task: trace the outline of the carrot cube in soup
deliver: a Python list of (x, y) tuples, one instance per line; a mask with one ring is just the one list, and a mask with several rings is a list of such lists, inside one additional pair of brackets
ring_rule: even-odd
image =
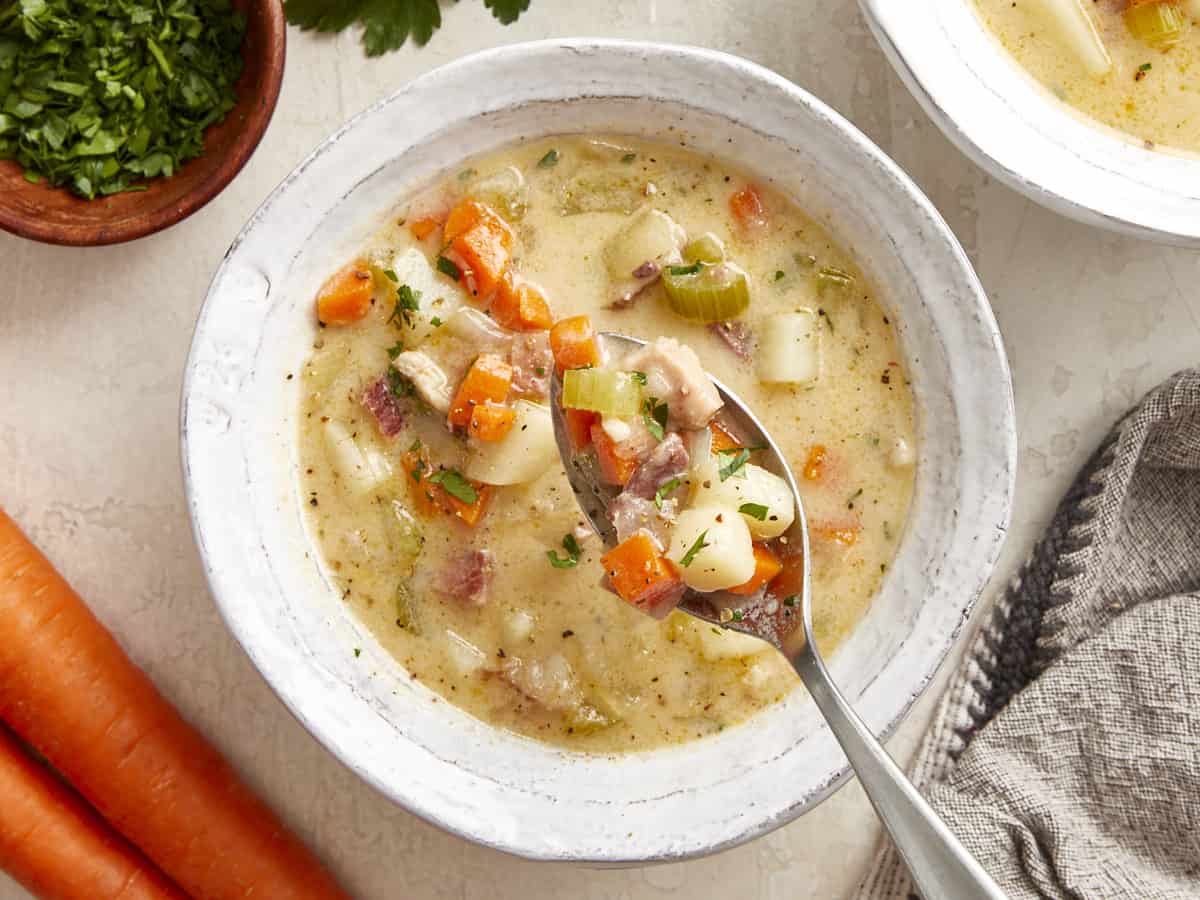
[(591, 429), (599, 418), (596, 413), (588, 410), (568, 409), (563, 409), (563, 416), (573, 450), (578, 453), (587, 449), (592, 444)]
[(471, 366), (454, 396), (448, 415), (448, 424), (452, 426), (465, 427), (469, 424), (474, 408), (489, 403), (502, 404), (507, 397), (512, 380), (512, 367), (496, 354), (481, 354)]
[(779, 556), (763, 543), (757, 543), (753, 546), (755, 565), (754, 574), (744, 584), (728, 589), (731, 593), (742, 595), (752, 595), (776, 578), (783, 568), (783, 564)]
[(317, 299), (317, 310), (318, 320), (325, 325), (346, 325), (363, 319), (370, 310), (374, 286), (372, 273), (364, 261), (358, 260), (340, 270), (328, 279), (319, 291)]
[(718, 422), (714, 420), (708, 425), (711, 436), (711, 451), (717, 453), (742, 448), (744, 443)]
[(666, 615), (682, 595), (682, 584), (673, 565), (661, 552), (654, 540), (647, 533), (639, 531), (612, 549), (600, 559), (613, 590), (625, 601), (660, 618)]
[(515, 279), (509, 271), (500, 281), (496, 288), (491, 307), (491, 313), (495, 321), (504, 328), (517, 331), (536, 331), (549, 329), (553, 323), (549, 306), (542, 292), (533, 284)]
[(550, 332), (550, 339), (552, 351), (559, 373), (571, 369), (599, 365), (601, 361), (594, 329), (588, 316), (576, 316), (560, 320), (553, 325)]
[(789, 598), (796, 597), (795, 603), (799, 603), (801, 594), (803, 590), (804, 568), (805, 563), (803, 554), (795, 553), (781, 559), (779, 572), (770, 580), (767, 593), (783, 602)]
[(827, 450), (824, 445), (818, 444), (811, 447), (802, 471), (803, 477), (810, 481), (818, 481), (822, 478), (827, 457)]
[(734, 193), (729, 201), (732, 214), (739, 227), (746, 233), (750, 235), (756, 235), (765, 229), (768, 223), (765, 207), (761, 196), (755, 186), (750, 185), (745, 188)]
[(443, 490), (441, 496), (443, 500), (443, 508), (465, 524), (471, 527), (476, 526), (486, 512), (494, 494), (494, 487), (471, 480), (467, 480), (474, 490), (475, 498), (474, 502), (467, 502)]
[(514, 237), (512, 230), (504, 220), (490, 207), (472, 200), (465, 200), (452, 210), (444, 227), (444, 238), (447, 247), (446, 254), (460, 269), (464, 282), (473, 295), (479, 298), (487, 298), (492, 294), (509, 267)]
[(596, 452), (602, 478), (608, 484), (624, 486), (628, 482), (641, 463), (636, 448), (616, 442), (602, 426), (599, 422), (594, 422), (590, 429), (591, 440)]
[(467, 429), (470, 436), (482, 441), (493, 442), (501, 440), (509, 431), (512, 427), (516, 416), (515, 410), (511, 407), (489, 403), (474, 406)]
[(428, 217), (417, 220), (411, 223), (409, 227), (412, 234), (418, 240), (425, 240), (439, 228), (439, 223), (437, 219)]

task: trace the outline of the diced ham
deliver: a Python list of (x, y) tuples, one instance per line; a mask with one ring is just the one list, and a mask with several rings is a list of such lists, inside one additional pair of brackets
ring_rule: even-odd
[(379, 430), (386, 438), (393, 438), (402, 430), (405, 423), (405, 413), (400, 401), (391, 391), (386, 378), (380, 378), (367, 389), (362, 399), (363, 406), (375, 417)]
[(689, 454), (679, 433), (670, 432), (654, 448), (633, 474), (625, 486), (624, 493), (649, 500), (654, 497), (660, 486), (671, 479), (680, 477), (687, 472), (690, 461)]
[(690, 430), (704, 428), (723, 405), (716, 387), (707, 375), (694, 351), (673, 338), (661, 337), (629, 355), (624, 368), (645, 373), (647, 377), (646, 394), (668, 404), (670, 424), (679, 429)]
[(637, 605), (640, 610), (656, 619), (664, 619), (681, 601), (687, 589), (686, 585), (681, 581), (660, 581), (641, 595), (638, 601)]
[(439, 587), (443, 593), (454, 598), (466, 606), (478, 608), (486, 604), (495, 566), (493, 556), (488, 549), (468, 551), (450, 559), (446, 567), (442, 572)]
[(753, 357), (754, 339), (753, 334), (745, 323), (739, 320), (711, 323), (708, 327), (710, 332), (720, 339), (733, 353), (741, 359), (747, 361)]
[[(667, 542), (667, 521), (660, 515), (660, 511), (651, 500), (642, 498), (624, 491), (609, 503), (607, 513), (616, 531), (618, 543), (623, 542), (640, 530), (645, 530), (651, 533), (661, 545), (665, 546)], [(674, 502), (668, 512), (674, 513)]]
[(555, 653), (543, 661), (535, 660), (524, 660), (515, 656), (508, 657), (497, 671), (499, 677), (525, 696), (548, 709), (561, 711), (577, 708), (582, 702), (582, 696), (575, 674), (567, 660), (561, 654)]
[(518, 394), (533, 400), (544, 401), (548, 398), (550, 380), (554, 362), (547, 332), (533, 332), (516, 336), (513, 341), (510, 358), (513, 371), (512, 389)]

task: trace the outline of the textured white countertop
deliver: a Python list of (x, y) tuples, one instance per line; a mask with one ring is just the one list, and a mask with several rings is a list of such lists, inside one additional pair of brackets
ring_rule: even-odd
[[(124, 246), (83, 250), (42, 246), (0, 234), (0, 472), (0, 501), (31, 534), (169, 697), (203, 730), (361, 898), (616, 899), (669, 897), (837, 898), (847, 896), (869, 860), (880, 829), (855, 783), (802, 819), (755, 843), (706, 860), (653, 868), (610, 871), (531, 864), (473, 846), (423, 823), (376, 795), (317, 745), (276, 700), (223, 627), (203, 581), (186, 514), (178, 458), (177, 411), (182, 370), (193, 324), (211, 275), (236, 231), (276, 183), (332, 129), (407, 80), (456, 56), (504, 42), (550, 37), (613, 36), (697, 44), (740, 54), (782, 73), (847, 115), (917, 180), (950, 223), (979, 271), (1001, 324), (1014, 374), (1021, 449), (1017, 509), (996, 585), (1014, 571), (1074, 473), (1115, 418), (1165, 376), (1200, 359), (1200, 254), (1127, 240), (1060, 219), (995, 182), (958, 153), (920, 111), (873, 43), (853, 0), (691, 0), (616, 0), (612, 4), (538, 0), (518, 25), (500, 29), (476, 0), (443, 8), (444, 26), (429, 46), (367, 61), (354, 38), (314, 38), (291, 31), (286, 81), (273, 124), (251, 163), (225, 192), (201, 212), (164, 233)], [(903, 761), (912, 753), (947, 671), (889, 745)], [(0, 900), (24, 899), (25, 893), (0, 875)]]

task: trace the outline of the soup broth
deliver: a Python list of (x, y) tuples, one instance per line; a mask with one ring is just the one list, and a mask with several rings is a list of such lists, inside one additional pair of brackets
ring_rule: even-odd
[[(325, 321), (302, 372), (298, 484), (327, 579), (412, 677), (485, 722), (543, 741), (590, 753), (640, 750), (704, 737), (736, 724), (787, 695), (799, 681), (780, 654), (761, 641), (724, 631), (676, 611), (659, 622), (601, 587), (603, 546), (588, 530), (559, 461), (544, 445), (545, 385), (552, 365), (539, 298), (544, 298), (554, 321), (586, 315), (597, 328), (650, 339), (668, 335), (695, 350), (706, 370), (746, 399), (783, 448), (799, 480), (811, 527), (815, 629), (823, 652), (830, 653), (864, 615), (896, 550), (912, 493), (914, 449), (912, 398), (891, 320), (856, 264), (789, 200), (730, 166), (682, 147), (616, 137), (573, 136), (524, 143), (466, 163), (397, 208), (396, 217), (324, 288), (319, 308)], [(745, 273), (750, 304), (730, 326), (690, 321), (671, 309), (660, 276), (665, 269), (684, 271), (699, 253), (724, 255)], [(818, 371), (803, 381), (766, 381), (761, 358), (777, 314), (809, 315)], [(456, 430), (448, 429), (466, 378), (485, 392), (506, 364), (513, 380), (508, 395), (474, 405)], [(640, 240), (648, 247), (642, 265), (620, 262)], [(493, 286), (489, 252), (510, 268)]]

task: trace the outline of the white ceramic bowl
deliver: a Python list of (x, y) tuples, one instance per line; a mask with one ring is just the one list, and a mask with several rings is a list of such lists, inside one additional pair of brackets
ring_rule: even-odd
[(300, 380), (285, 377), (299, 370), (315, 334), (312, 297), (330, 267), (355, 249), (407, 193), (468, 156), (526, 137), (594, 130), (654, 136), (686, 132), (695, 147), (769, 176), (830, 228), (870, 274), (897, 320), (917, 402), (920, 448), (915, 504), (896, 561), (867, 617), (831, 661), (834, 675), (871, 728), (883, 736), (895, 727), (947, 653), (994, 562), (1008, 523), (1016, 459), (1010, 379), (997, 327), (971, 267), (944, 222), (908, 178), (847, 121), (784, 79), (745, 61), (705, 50), (636, 43), (573, 41), (519, 45), (475, 55), (428, 74), (354, 119), (317, 149), (266, 201), (233, 244), (214, 280), (199, 321), (187, 369), (182, 412), (184, 466), (195, 531), (212, 591), (230, 628), (260, 671), (301, 722), (338, 758), (389, 797), (428, 820), (478, 842), (531, 858), (612, 863), (672, 859), (711, 852), (760, 835), (811, 808), (844, 779), (847, 762), (802, 690), (742, 727), (673, 749), (614, 757), (575, 755), (491, 728), (435, 697), (380, 648), (327, 584), (305, 528), (294, 468)]
[(868, 22), (896, 71), (933, 120), (963, 152), (1002, 181), (1050, 209), (1089, 224), (1140, 237), (1185, 246), (1200, 246), (1200, 158), (1148, 150), (1138, 141), (1080, 115), (1034, 80), (988, 31), (971, 0), (859, 0)]

